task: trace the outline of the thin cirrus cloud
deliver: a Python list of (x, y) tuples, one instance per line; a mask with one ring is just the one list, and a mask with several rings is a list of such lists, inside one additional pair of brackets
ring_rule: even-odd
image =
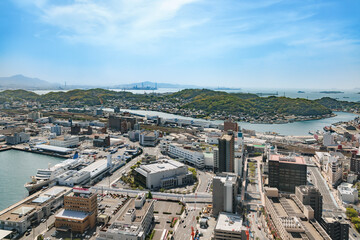
[[(31, 15), (36, 25), (33, 34), (40, 42), (50, 38), (60, 48), (53, 59), (47, 57), (51, 54), (44, 54), (40, 60), (58, 65), (58, 57), (76, 59), (71, 62), (71, 68), (77, 69), (74, 63), (81, 62), (85, 58), (76, 47), (80, 45), (90, 60), (99, 67), (99, 75), (103, 74), (100, 69), (107, 69), (106, 74), (112, 71), (114, 76), (122, 72), (118, 71), (118, 65), (126, 66), (130, 76), (133, 69), (150, 69), (146, 76), (162, 77), (165, 65), (168, 75), (174, 78), (183, 79), (191, 75), (203, 76), (202, 70), (211, 68), (211, 77), (228, 75), (232, 79), (236, 79), (239, 74), (245, 79), (260, 74), (258, 69), (274, 69), (271, 79), (281, 78), (288, 79), (292, 74), (313, 82), (312, 74), (326, 78), (326, 69), (337, 71), (337, 75), (343, 75), (355, 81), (358, 77), (359, 58), (360, 54), (358, 23), (360, 18), (348, 11), (357, 7), (356, 1), (346, 0), (342, 3), (335, 0), (324, 1), (312, 0), (294, 0), (290, 1), (280, 0), (202, 0), (12, 0), (21, 11), (25, 11)], [(78, 51), (78, 54), (66, 55), (69, 49)], [(289, 76), (283, 77), (287, 69), (291, 69)], [(262, 77), (266, 81), (268, 73), (264, 73)], [(188, 76), (177, 74), (187, 72)], [(39, 56), (29, 56), (35, 60)], [(78, 68), (87, 69), (83, 65)], [(356, 69), (351, 72), (346, 69)], [(355, 73), (350, 76), (348, 72)]]

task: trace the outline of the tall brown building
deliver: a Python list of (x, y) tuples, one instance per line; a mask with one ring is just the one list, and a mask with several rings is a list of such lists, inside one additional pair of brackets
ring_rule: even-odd
[(70, 230), (73, 232), (78, 232), (83, 233), (86, 229), (94, 227), (96, 223), (97, 211), (97, 194), (91, 193), (89, 189), (86, 188), (74, 187), (72, 192), (66, 196), (64, 196), (64, 209), (60, 213), (55, 216), (55, 226), (58, 231), (66, 231)]
[(234, 132), (238, 132), (238, 126), (237, 122), (233, 122), (231, 119), (227, 119), (229, 120), (224, 121), (224, 131), (226, 131), (226, 132), (230, 130)]
[(358, 153), (353, 153), (350, 161), (350, 171), (355, 172), (358, 176), (360, 173), (360, 151), (356, 152)]
[(218, 159), (217, 166), (214, 166), (214, 171), (219, 173), (224, 172), (234, 172), (234, 167), (235, 169), (234, 162), (234, 136), (231, 131), (227, 134), (224, 134), (220, 139), (219, 137), (218, 150)]
[(116, 131), (121, 131), (122, 133), (126, 133), (130, 130), (134, 130), (134, 125), (137, 123), (136, 118), (131, 117), (119, 116), (110, 115), (108, 121), (108, 125), (109, 129), (118, 130)]

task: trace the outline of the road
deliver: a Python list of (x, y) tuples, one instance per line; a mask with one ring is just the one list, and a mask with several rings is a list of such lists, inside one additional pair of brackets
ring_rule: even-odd
[(175, 233), (174, 238), (178, 240), (183, 240), (190, 239), (191, 237), (191, 227), (193, 227), (195, 232), (197, 228), (197, 222), (196, 217), (199, 216), (199, 213), (205, 205), (203, 204), (188, 204), (187, 207), (188, 211), (188, 215), (187, 216), (185, 215), (183, 221), (184, 219), (184, 223), (180, 223)]

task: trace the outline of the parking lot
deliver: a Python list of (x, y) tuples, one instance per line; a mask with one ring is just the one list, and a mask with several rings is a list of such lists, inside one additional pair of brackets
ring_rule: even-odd
[(180, 215), (175, 214), (179, 212), (180, 214), (182, 205), (181, 205), (177, 202), (160, 201), (156, 201), (154, 207), (154, 215), (156, 219), (156, 223), (154, 228), (155, 232), (154, 239), (160, 239), (161, 236), (164, 229), (171, 230), (173, 230), (170, 226), (171, 221), (173, 217), (180, 218)]

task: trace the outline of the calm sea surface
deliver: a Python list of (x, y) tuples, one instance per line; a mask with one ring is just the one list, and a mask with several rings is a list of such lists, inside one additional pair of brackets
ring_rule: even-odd
[(47, 168), (49, 163), (53, 166), (54, 165), (62, 161), (64, 159), (49, 156), (26, 152), (14, 150), (9, 150), (7, 151), (0, 152), (0, 211), (13, 204), (19, 201), (28, 196), (28, 193), (24, 186), (25, 183), (30, 181), (30, 176), (34, 176), (36, 173), (38, 168)]

